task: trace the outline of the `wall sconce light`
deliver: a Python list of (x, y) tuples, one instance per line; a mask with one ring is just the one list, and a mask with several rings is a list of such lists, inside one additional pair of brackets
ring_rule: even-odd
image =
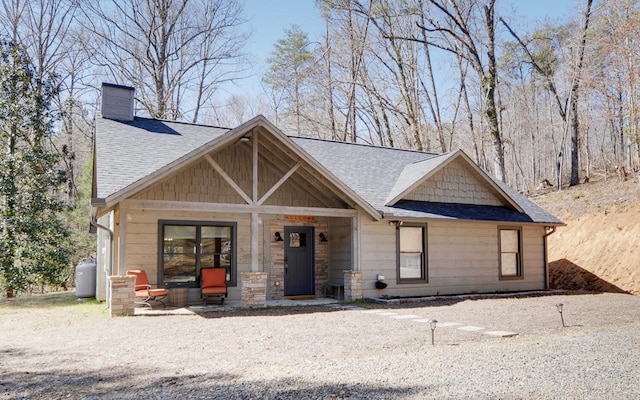
[(393, 226), (397, 227), (403, 226), (403, 221), (389, 221), (389, 225), (395, 225)]
[(438, 321), (434, 319), (430, 319), (432, 320), (429, 320), (430, 327), (431, 329), (431, 333), (432, 345), (434, 345), (434, 332), (436, 328), (436, 325)]
[(559, 303), (555, 305), (560, 315), (561, 319), (562, 327), (564, 327), (566, 326), (564, 321), (563, 314), (563, 303)]
[(321, 232), (319, 235), (320, 241), (321, 242), (328, 242), (328, 240), (325, 234)]
[(246, 142), (245, 143), (250, 141), (250, 137), (244, 136), (240, 138), (241, 143), (242, 142)]
[(280, 232), (275, 232), (275, 241), (283, 241), (283, 237), (282, 239)]

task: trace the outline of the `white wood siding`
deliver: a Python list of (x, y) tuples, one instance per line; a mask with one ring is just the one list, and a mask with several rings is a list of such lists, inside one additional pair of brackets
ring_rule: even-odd
[[(544, 231), (543, 227), (526, 225), (522, 227), (523, 279), (499, 280), (498, 224), (475, 222), (461, 222), (429, 221), (427, 225), (427, 256), (428, 262), (427, 269), (428, 283), (397, 284), (395, 227), (387, 222), (369, 222), (362, 225), (362, 257), (363, 287), (365, 297), (375, 297), (385, 294), (393, 296), (419, 296), (470, 293), (489, 293), (545, 289), (543, 239)], [(374, 289), (377, 274), (384, 275), (389, 286), (383, 290)]]

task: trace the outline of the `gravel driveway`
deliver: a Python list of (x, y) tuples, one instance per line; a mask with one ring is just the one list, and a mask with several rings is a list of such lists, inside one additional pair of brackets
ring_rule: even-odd
[[(44, 308), (18, 302), (0, 302), (0, 398), (89, 399), (94, 398), (177, 399), (574, 399), (640, 399), (640, 297), (621, 294), (591, 294), (472, 300), (457, 299), (408, 305), (385, 306), (362, 303), (343, 309), (327, 306), (209, 314), (108, 318), (103, 304), (60, 304)], [(435, 345), (431, 345), (430, 317), (439, 320), (435, 333)], [(512, 338), (485, 334), (494, 330), (518, 333)], [(563, 303), (566, 327), (562, 328), (556, 303)]]

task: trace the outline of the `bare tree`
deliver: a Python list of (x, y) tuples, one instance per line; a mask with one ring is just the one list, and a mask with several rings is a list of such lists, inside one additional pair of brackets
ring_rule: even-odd
[[(420, 28), (429, 34), (425, 37), (409, 39), (420, 41), (462, 57), (467, 61), (479, 77), (486, 109), (485, 116), (492, 139), (494, 155), (493, 163), (496, 176), (501, 180), (505, 180), (505, 169), (504, 148), (498, 118), (498, 107), (496, 101), (497, 73), (498, 75), (495, 53), (496, 40), (495, 33), (495, 0), (476, 1), (471, 3), (458, 0), (428, 0), (427, 4), (432, 6), (430, 10), (424, 10), (430, 14), (425, 25), (419, 24)], [(482, 30), (475, 23), (478, 19)]]
[(580, 135), (578, 111), (578, 93), (580, 81), (580, 76), (583, 66), (588, 29), (591, 13), (591, 9), (593, 0), (586, 0), (586, 9), (582, 31), (582, 36), (578, 50), (577, 60), (574, 69), (574, 73), (573, 82), (570, 93), (571, 123), (571, 175), (570, 186), (577, 185), (580, 183), (579, 175), (580, 167), (580, 161), (579, 157), (580, 151)]
[(239, 78), (243, 68), (235, 64), (241, 57), (241, 49), (248, 36), (235, 31), (243, 22), (242, 7), (237, 0), (160, 0), (143, 2), (136, 0), (88, 0), (83, 5), (84, 16), (83, 23), (94, 35), (94, 40), (87, 44), (93, 55), (93, 62), (104, 69), (104, 73), (118, 82), (133, 84), (138, 88), (139, 101), (151, 117), (165, 119), (181, 119), (190, 114), (192, 122), (197, 122), (201, 109), (219, 84), (225, 81)]

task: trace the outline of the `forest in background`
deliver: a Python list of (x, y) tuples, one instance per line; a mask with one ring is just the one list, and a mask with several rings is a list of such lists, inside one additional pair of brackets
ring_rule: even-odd
[(134, 86), (139, 116), (232, 127), (262, 113), (287, 134), (441, 153), (461, 148), (483, 168), (524, 193), (542, 186), (558, 188), (583, 182), (595, 175), (617, 174), (620, 179), (639, 174), (639, 78), (640, 2), (636, 0), (599, 1), (575, 0), (573, 13), (557, 21), (526, 21), (526, 16), (499, 14), (501, 0), (318, 0), (314, 1), (326, 28), (321, 38), (309, 38), (302, 23), (286, 30), (274, 46), (262, 79), (263, 94), (223, 96), (222, 86), (246, 78), (251, 61), (245, 49), (249, 36), (245, 31), (244, 2), (237, 0), (85, 0), (0, 0), (0, 36), (3, 42), (19, 45), (31, 59), (36, 78), (56, 82), (51, 108), (56, 115), (52, 134), (47, 136), (52, 151), (60, 151), (68, 180), (66, 191), (55, 191), (68, 206), (66, 220), (73, 233), (74, 263), (94, 252), (93, 237), (87, 235), (93, 125), (102, 81)]

